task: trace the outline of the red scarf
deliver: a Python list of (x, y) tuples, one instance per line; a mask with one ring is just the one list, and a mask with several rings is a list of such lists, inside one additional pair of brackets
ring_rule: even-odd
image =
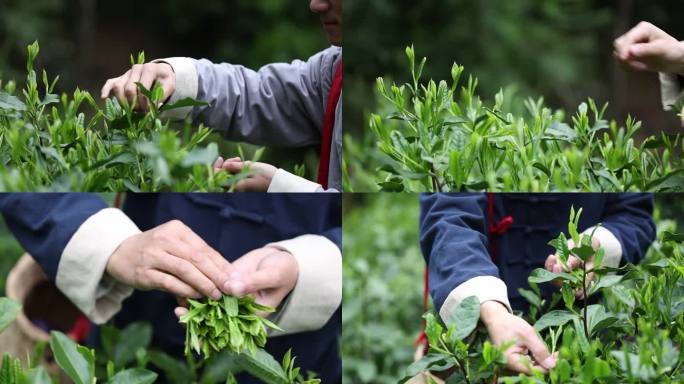
[(336, 115), (336, 108), (342, 93), (342, 60), (340, 60), (335, 73), (327, 101), (327, 107), (325, 112), (320, 153), (320, 157), (317, 182), (322, 185), (324, 189), (328, 189), (328, 181), (333, 131)]

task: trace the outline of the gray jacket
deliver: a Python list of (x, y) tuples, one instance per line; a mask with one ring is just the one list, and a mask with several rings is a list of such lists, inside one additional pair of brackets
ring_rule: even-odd
[[(267, 65), (256, 71), (237, 65), (224, 63), (216, 64), (209, 61), (186, 58), (170, 58), (161, 60), (172, 66), (176, 74), (176, 89), (168, 103), (189, 97), (207, 102), (211, 106), (177, 110), (172, 115), (182, 118), (191, 112), (193, 119), (223, 133), (227, 139), (262, 145), (282, 146), (294, 148), (320, 144), (328, 96), (338, 64), (342, 58), (342, 47), (330, 47), (305, 61), (297, 60), (290, 63), (276, 63)], [(336, 110), (328, 183), (329, 187), (341, 191), (342, 127), (342, 101), (340, 97)], [(302, 191), (313, 190), (304, 184)]]

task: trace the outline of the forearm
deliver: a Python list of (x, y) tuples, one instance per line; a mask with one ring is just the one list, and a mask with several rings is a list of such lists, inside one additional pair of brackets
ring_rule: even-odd
[[(314, 56), (305, 62), (297, 60), (290, 63), (269, 64), (256, 71), (238, 65), (213, 63), (207, 60), (197, 60), (186, 58), (162, 59), (173, 67), (177, 80), (176, 90), (168, 102), (172, 102), (188, 97), (209, 103), (209, 107), (197, 107), (192, 110), (192, 117), (225, 134), (228, 139), (264, 145), (299, 147), (314, 145), (320, 142), (326, 105), (326, 97), (330, 89), (335, 63), (341, 59), (341, 50), (330, 48)], [(180, 110), (176, 117), (186, 117), (190, 110)]]

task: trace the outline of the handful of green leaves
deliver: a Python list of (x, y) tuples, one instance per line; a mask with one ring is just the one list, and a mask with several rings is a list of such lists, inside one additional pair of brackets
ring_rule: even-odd
[(247, 351), (255, 357), (258, 349), (266, 344), (267, 334), (266, 327), (283, 331), (279, 327), (270, 321), (256, 314), (259, 311), (271, 313), (276, 309), (263, 305), (257, 304), (252, 296), (247, 296), (239, 298), (231, 296), (224, 296), (219, 300), (208, 299), (198, 300), (189, 299), (189, 311), (180, 318), (180, 323), (186, 324), (186, 333), (185, 354), (190, 355), (192, 351), (203, 354), (205, 358), (210, 357), (212, 351), (217, 352), (225, 349), (238, 354)]

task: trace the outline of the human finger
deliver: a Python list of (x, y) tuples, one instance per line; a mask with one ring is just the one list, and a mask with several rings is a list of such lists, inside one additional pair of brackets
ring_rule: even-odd
[(149, 269), (145, 272), (149, 287), (159, 289), (180, 296), (194, 298), (201, 298), (202, 296), (198, 291), (178, 278), (170, 274), (154, 269)]
[(155, 260), (155, 266), (159, 269), (173, 275), (192, 287), (203, 295), (211, 298), (217, 300), (221, 298), (221, 294), (216, 284), (214, 284), (211, 279), (199, 270), (197, 266), (185, 259), (176, 255), (180, 252), (172, 250), (171, 252), (159, 257)]

